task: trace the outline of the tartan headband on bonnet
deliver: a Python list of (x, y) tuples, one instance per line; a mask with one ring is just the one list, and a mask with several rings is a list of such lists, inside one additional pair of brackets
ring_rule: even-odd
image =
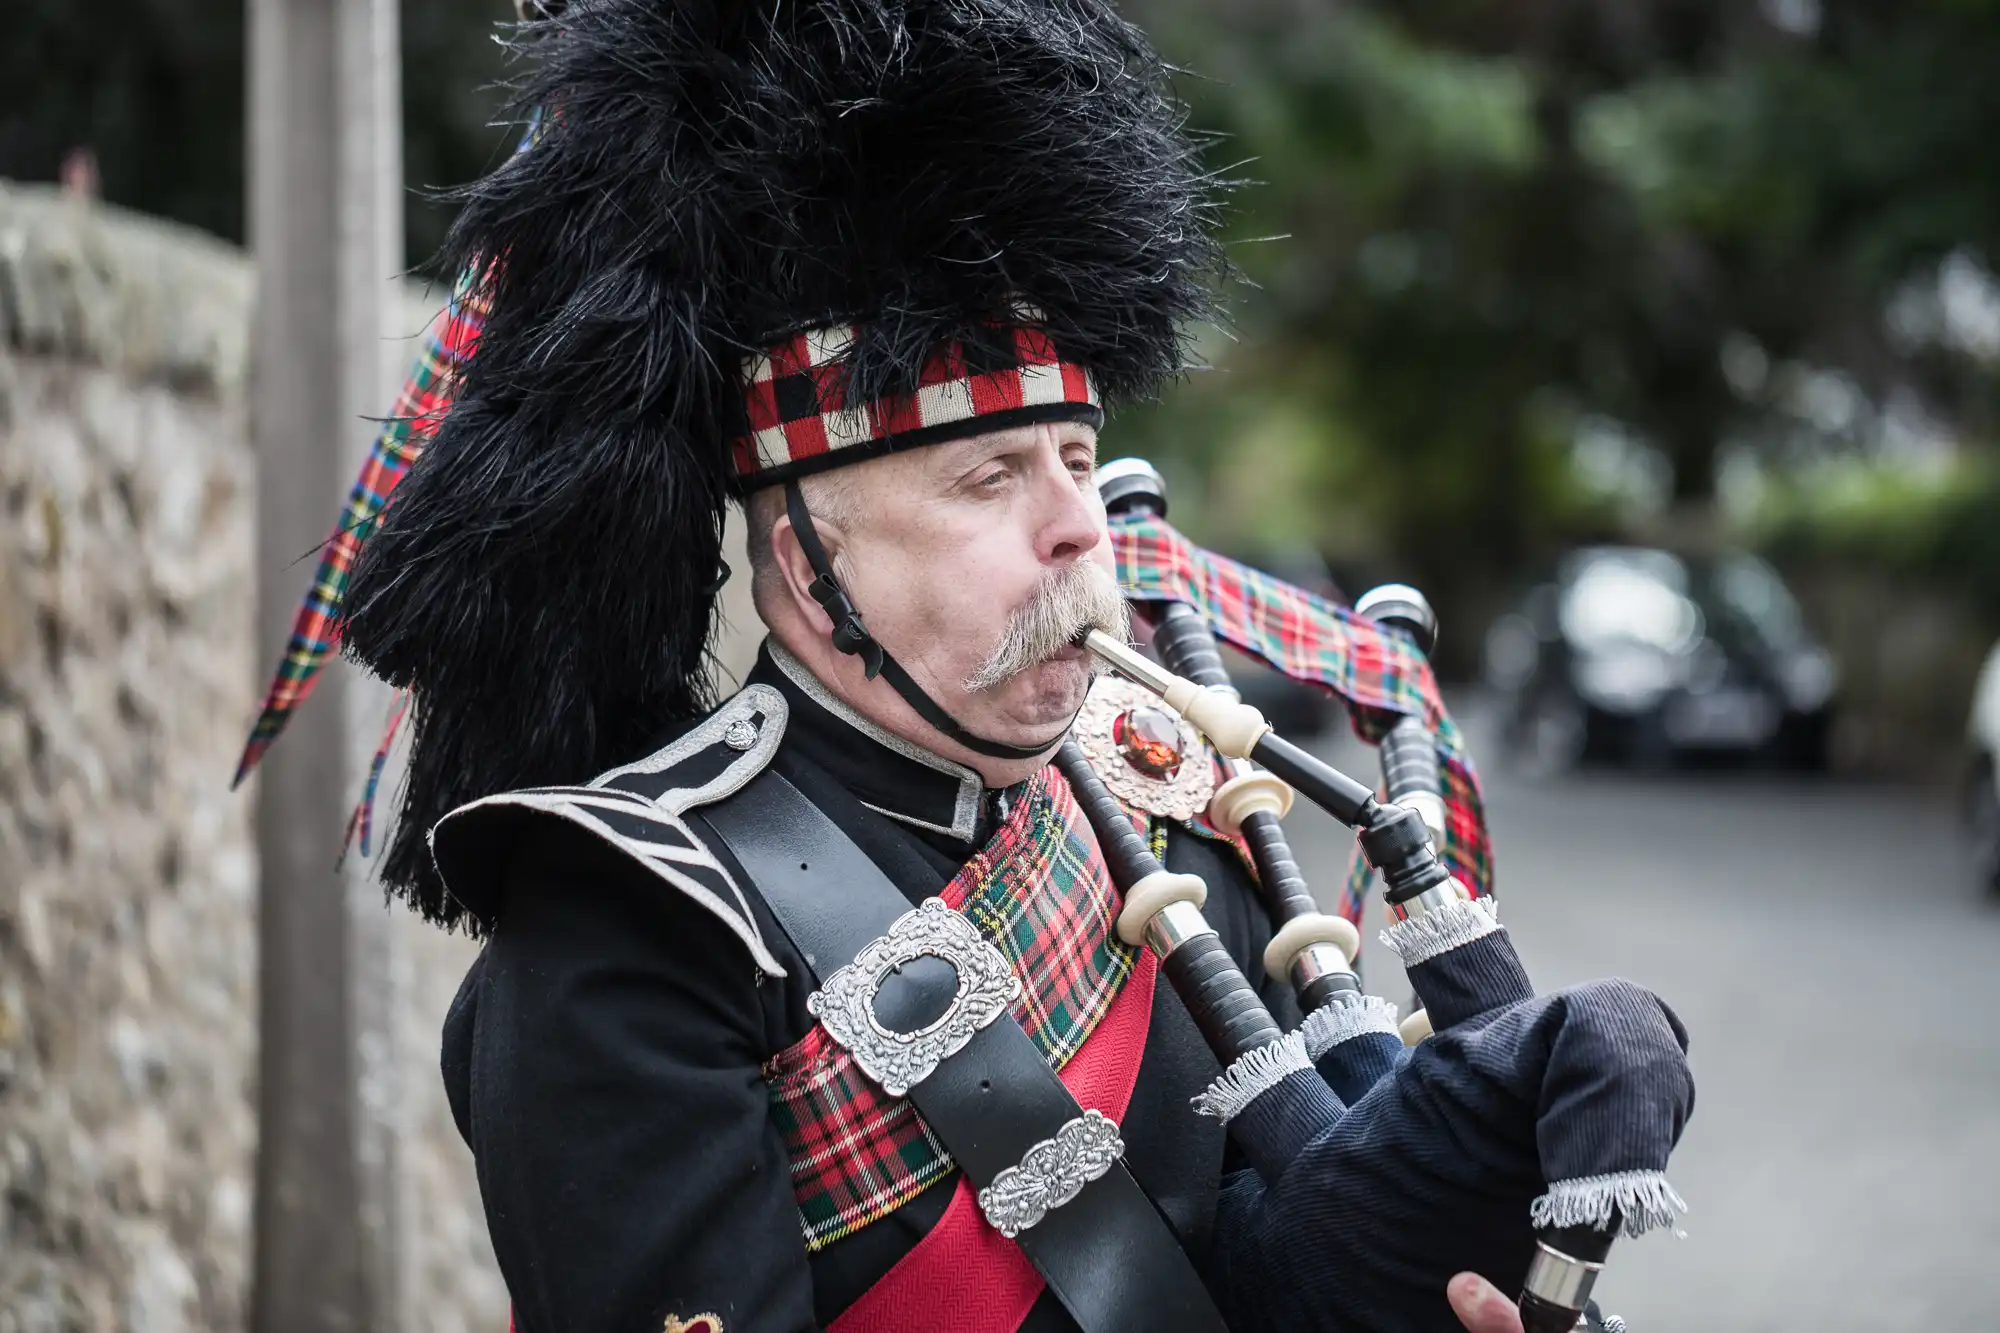
[[(1050, 337), (1030, 322), (981, 330), (988, 336), (946, 342), (925, 359), (916, 392), (848, 403), (842, 354), (852, 345), (859, 329), (848, 323), (801, 332), (745, 362), (744, 426), (731, 445), (731, 464), (738, 487), (747, 491), (887, 453), (1032, 424), (1067, 420), (1099, 428), (1105, 415), (1090, 371), (1061, 357)], [(1037, 314), (1023, 309), (1021, 319), (1031, 322)]]

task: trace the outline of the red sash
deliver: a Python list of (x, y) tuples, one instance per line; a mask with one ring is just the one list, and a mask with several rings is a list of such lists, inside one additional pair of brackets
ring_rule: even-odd
[[(1014, 1333), (1046, 1285), (1019, 1248), (988, 1225), (977, 1206), (973, 1184), (962, 1177), (941, 1220), (868, 1291), (832, 1322), (828, 1333), (908, 1333), (912, 1330), (949, 1328), (958, 1333)], [(1158, 961), (1146, 949), (1102, 1020), (1059, 1074), (1078, 1104), (1122, 1123), (1137, 1078), (1149, 1028)]]
[[(957, 1333), (1015, 1333), (1046, 1285), (1018, 1247), (987, 1224), (976, 1203), (974, 1186), (962, 1177), (940, 1221), (876, 1283), (831, 1323), (828, 1333), (898, 1333), (947, 1327)], [(1149, 1029), (1158, 962), (1150, 949), (1142, 951), (1125, 983), (1100, 1022), (1058, 1075), (1080, 1105), (1122, 1123), (1139, 1071)], [(509, 1333), (515, 1329), (510, 1311)]]

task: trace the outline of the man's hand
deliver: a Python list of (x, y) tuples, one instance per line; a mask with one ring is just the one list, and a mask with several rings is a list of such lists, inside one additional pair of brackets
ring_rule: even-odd
[(1504, 1295), (1487, 1280), (1475, 1273), (1466, 1272), (1457, 1275), (1448, 1283), (1447, 1296), (1452, 1309), (1469, 1333), (1523, 1333), (1523, 1323), (1515, 1302)]

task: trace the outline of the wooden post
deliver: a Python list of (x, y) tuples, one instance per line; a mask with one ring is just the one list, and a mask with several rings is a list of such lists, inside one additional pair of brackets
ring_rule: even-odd
[[(395, 972), (386, 908), (361, 867), (335, 870), (349, 809), (362, 779), (380, 699), (337, 663), (259, 769), (257, 836), (261, 864), (259, 1145), (251, 1327), (259, 1333), (391, 1333), (404, 1323), (397, 1239), (396, 1093), (390, 1008)], [(280, 646), (373, 429), (365, 418), (388, 412), (399, 357), (408, 355), (394, 277), (401, 266), (400, 93), (396, 0), (250, 0), (250, 227), (258, 284), (250, 412), (258, 459), (258, 642)]]

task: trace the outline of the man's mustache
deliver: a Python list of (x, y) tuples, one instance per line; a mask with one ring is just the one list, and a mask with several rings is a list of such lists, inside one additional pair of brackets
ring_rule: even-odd
[(986, 661), (964, 683), (970, 693), (994, 689), (1019, 673), (1046, 662), (1092, 627), (1124, 639), (1129, 633), (1129, 609), (1113, 577), (1093, 561), (1079, 559), (1044, 575), (1032, 598), (1011, 613), (999, 639)]

